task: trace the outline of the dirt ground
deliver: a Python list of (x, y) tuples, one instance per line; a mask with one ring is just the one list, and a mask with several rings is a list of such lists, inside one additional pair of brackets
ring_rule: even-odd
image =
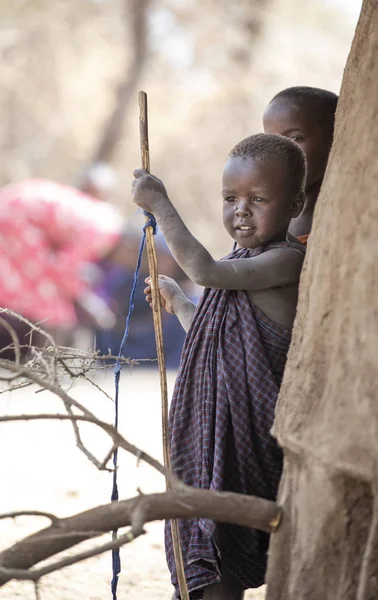
[[(1, 423), (0, 442), (0, 477), (2, 492), (0, 496), (0, 513), (24, 509), (41, 510), (55, 513), (61, 518), (109, 501), (111, 489), (111, 474), (97, 470), (76, 447), (72, 432), (68, 424), (56, 422), (35, 422), (31, 423)], [(159, 522), (146, 525), (147, 534), (121, 550), (122, 567), (118, 595), (118, 600), (170, 600), (172, 593), (163, 547), (163, 524)], [(127, 439), (158, 458), (162, 459), (159, 387), (157, 373), (132, 371), (122, 372), (120, 429)], [(111, 556), (107, 553), (46, 577), (40, 585), (41, 600), (110, 600)], [(135, 459), (122, 453), (120, 457), (119, 480), (120, 498), (134, 497), (139, 486), (143, 492), (161, 491), (165, 486), (161, 476), (145, 465), (137, 466)], [(34, 388), (0, 395), (0, 414), (58, 412), (61, 408), (58, 401), (48, 392), (36, 393)], [(98, 416), (110, 422), (113, 418), (113, 403), (87, 382), (77, 382), (70, 392)], [(48, 523), (42, 519), (24, 517), (13, 521), (0, 521), (0, 544), (2, 549)], [(0, 589), (0, 598), (6, 600), (20, 599), (35, 600), (34, 586), (27, 582), (12, 582)], [(99, 457), (103, 458), (109, 448), (107, 438), (90, 425), (82, 428), (86, 442)], [(95, 381), (113, 396), (113, 374), (97, 374)], [(264, 600), (264, 588), (246, 593), (246, 600)], [(170, 389), (175, 378), (172, 373), (169, 378)]]

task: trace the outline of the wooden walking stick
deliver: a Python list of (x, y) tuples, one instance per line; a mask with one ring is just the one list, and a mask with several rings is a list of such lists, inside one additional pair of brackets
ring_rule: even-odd
[[(162, 406), (162, 426), (163, 448), (164, 463), (166, 467), (171, 468), (169, 447), (168, 428), (168, 394), (163, 339), (161, 312), (158, 278), (157, 260), (155, 247), (153, 226), (149, 225), (146, 230), (147, 249), (152, 299), (152, 310), (157, 352), (159, 371)], [(140, 90), (139, 97), (140, 117), (139, 115), (142, 168), (149, 172), (150, 168), (148, 133), (147, 94)], [(184, 566), (180, 544), (178, 524), (177, 520), (171, 520), (171, 526), (173, 547), (181, 600), (189, 600), (189, 596), (185, 576)], [(170, 483), (166, 481), (167, 488), (170, 489)], [(148, 223), (148, 216), (146, 220)]]

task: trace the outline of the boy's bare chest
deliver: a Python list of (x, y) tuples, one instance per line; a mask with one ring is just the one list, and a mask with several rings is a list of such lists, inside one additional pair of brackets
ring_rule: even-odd
[(287, 329), (291, 330), (295, 317), (298, 298), (298, 285), (295, 285), (282, 288), (270, 288), (266, 290), (247, 291), (248, 295), (252, 303), (258, 307), (269, 319)]

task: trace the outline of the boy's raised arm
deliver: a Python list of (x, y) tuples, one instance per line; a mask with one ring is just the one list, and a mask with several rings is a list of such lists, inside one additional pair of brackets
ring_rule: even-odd
[(201, 286), (222, 289), (247, 290), (255, 290), (290, 285), (298, 281), (303, 261), (303, 253), (290, 247), (273, 249), (253, 258), (245, 258), (223, 261), (215, 261), (208, 251), (190, 232), (169, 199), (163, 183), (158, 179), (141, 169), (134, 171), (135, 179), (133, 183), (133, 197), (136, 204), (154, 215), (169, 247), (178, 264), (192, 281)]

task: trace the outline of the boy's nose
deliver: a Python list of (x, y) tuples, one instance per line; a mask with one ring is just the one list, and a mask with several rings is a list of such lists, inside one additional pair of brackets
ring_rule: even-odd
[(235, 211), (237, 216), (241, 217), (243, 216), (247, 216), (251, 214), (251, 210), (248, 202), (246, 201), (240, 201), (237, 206)]

